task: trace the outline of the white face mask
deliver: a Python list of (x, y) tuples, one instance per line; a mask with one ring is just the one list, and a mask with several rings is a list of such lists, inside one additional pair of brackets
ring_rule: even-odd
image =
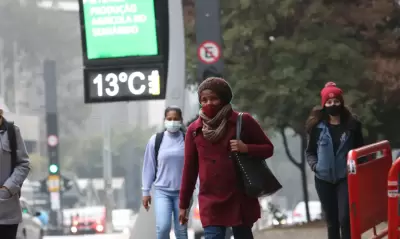
[(183, 124), (179, 121), (171, 121), (165, 120), (164, 123), (164, 127), (165, 127), (167, 131), (174, 133), (180, 130), (180, 129), (182, 125)]

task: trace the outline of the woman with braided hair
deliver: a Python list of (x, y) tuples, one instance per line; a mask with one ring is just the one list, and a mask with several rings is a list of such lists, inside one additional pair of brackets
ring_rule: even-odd
[(253, 239), (252, 226), (260, 217), (260, 206), (257, 198), (247, 196), (239, 185), (240, 177), (236, 170), (235, 162), (230, 156), (232, 151), (246, 153), (253, 156), (265, 158), (271, 157), (273, 153), (273, 145), (265, 134), (260, 126), (250, 114), (244, 113), (242, 127), (241, 140), (236, 140), (236, 121), (238, 117), (238, 112), (234, 111), (231, 106), (232, 92), (230, 86), (224, 79), (216, 77), (210, 77), (201, 83), (198, 89), (199, 100), (201, 107), (198, 119), (188, 126), (185, 141), (184, 165), (180, 195), (180, 220), (181, 224), (187, 223), (187, 217), (191, 198), (195, 187), (197, 176), (199, 175), (200, 186), (199, 191), (199, 208), (201, 221), (204, 229), (205, 239), (225, 239), (226, 227), (232, 227), (235, 238), (246, 239)]

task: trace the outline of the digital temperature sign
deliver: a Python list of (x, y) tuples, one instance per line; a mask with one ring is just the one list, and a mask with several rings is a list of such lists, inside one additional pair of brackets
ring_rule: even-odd
[(169, 56), (169, 18), (169, 0), (78, 0), (82, 49), (83, 67), (84, 95), (85, 103), (98, 103), (145, 100), (165, 99), (166, 91)]
[(159, 48), (156, 21), (154, 0), (82, 0), (83, 30), (82, 34), (84, 38), (86, 54), (88, 60), (143, 56), (155, 56), (159, 54)]
[(127, 66), (103, 68), (87, 68), (84, 70), (85, 80), (85, 103), (107, 102), (114, 101), (127, 101), (153, 99), (164, 99), (166, 91), (165, 92), (166, 87), (163, 75), (163, 71), (162, 67), (155, 67), (152, 64), (152, 67), (139, 68), (137, 67)]

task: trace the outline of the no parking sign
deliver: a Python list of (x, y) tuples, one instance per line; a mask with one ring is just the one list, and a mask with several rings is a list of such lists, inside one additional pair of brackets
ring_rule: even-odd
[(200, 61), (206, 64), (213, 64), (220, 60), (221, 54), (221, 50), (218, 44), (212, 41), (205, 41), (199, 46), (198, 51), (198, 57)]

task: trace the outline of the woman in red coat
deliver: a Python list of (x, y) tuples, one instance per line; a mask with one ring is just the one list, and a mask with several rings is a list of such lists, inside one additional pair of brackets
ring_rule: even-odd
[(257, 198), (249, 197), (238, 187), (240, 178), (235, 169), (235, 163), (231, 157), (231, 151), (238, 151), (259, 157), (270, 158), (273, 154), (273, 145), (263, 131), (259, 124), (248, 114), (243, 114), (243, 118), (241, 140), (234, 140), (236, 131), (236, 121), (239, 113), (231, 109), (232, 92), (228, 83), (223, 78), (209, 77), (198, 88), (199, 100), (202, 106), (199, 114), (199, 118), (188, 127), (185, 139), (185, 159), (180, 195), (180, 223), (187, 223), (187, 216), (191, 199), (198, 174), (200, 179), (199, 200), (199, 205), (201, 221), (204, 228), (205, 239), (224, 239), (226, 227), (232, 227), (235, 238), (244, 239), (252, 239), (252, 226), (260, 217), (260, 206)]

